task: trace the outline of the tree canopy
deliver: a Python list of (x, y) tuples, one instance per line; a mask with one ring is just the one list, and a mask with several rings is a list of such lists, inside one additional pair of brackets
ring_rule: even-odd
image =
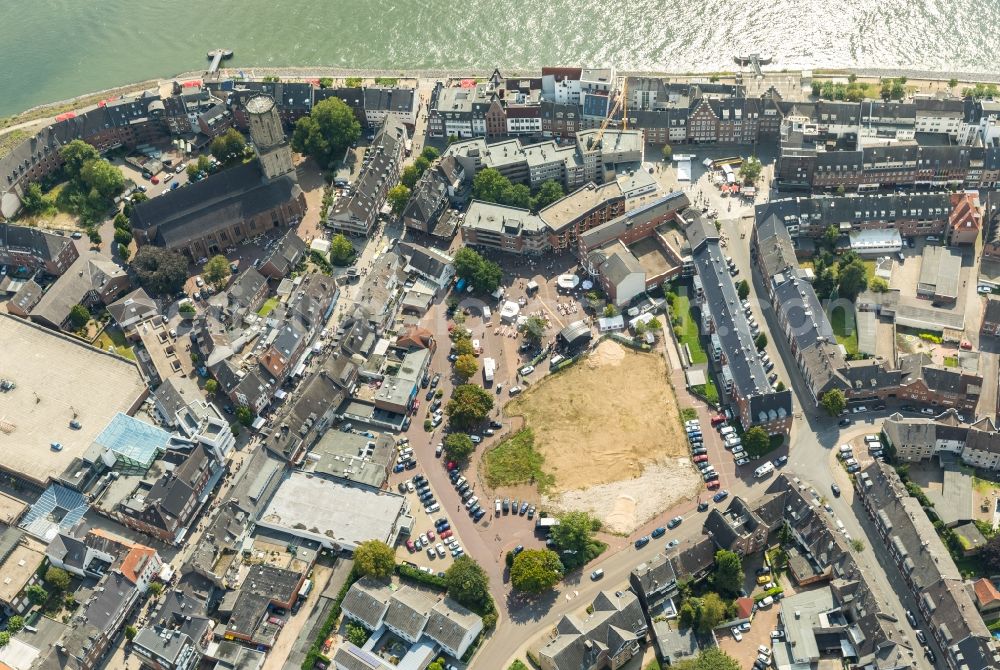
[(476, 561), (464, 555), (457, 558), (445, 573), (445, 580), (449, 595), (464, 606), (480, 611), (492, 600), (489, 590), (489, 578), (483, 568)]
[(475, 446), (468, 435), (464, 433), (454, 432), (448, 434), (444, 441), (444, 449), (449, 459), (455, 461), (460, 462), (464, 461), (473, 453)]
[(394, 572), (395, 564), (395, 555), (393, 549), (383, 542), (378, 540), (367, 540), (357, 546), (354, 553), (354, 567), (361, 575), (383, 580), (388, 580)]
[(551, 550), (543, 549), (525, 549), (516, 556), (510, 569), (510, 577), (513, 588), (519, 591), (530, 593), (541, 593), (550, 589), (563, 578), (564, 568), (557, 554)]
[(79, 174), (80, 181), (90, 190), (95, 190), (103, 198), (109, 200), (125, 189), (125, 181), (122, 172), (106, 160), (100, 159), (87, 161), (83, 166)]
[(846, 407), (846, 399), (842, 391), (838, 389), (831, 389), (824, 394), (819, 401), (830, 416), (838, 416), (843, 412)]
[(228, 259), (222, 255), (215, 255), (207, 261), (203, 268), (203, 278), (218, 290), (224, 286), (231, 274), (231, 269)]
[(410, 189), (414, 188), (421, 175), (420, 170), (414, 165), (409, 165), (404, 168), (401, 174), (400, 180), (402, 185), (403, 185)]
[(761, 332), (754, 340), (755, 346), (758, 351), (763, 351), (766, 347), (768, 342), (767, 337), (765, 333)]
[(552, 180), (547, 180), (540, 185), (536, 194), (532, 197), (531, 206), (533, 210), (538, 211), (559, 200), (565, 195), (562, 186), (558, 181)]
[(502, 271), (499, 265), (492, 261), (485, 259), (473, 249), (464, 247), (456, 252), (454, 259), (454, 264), (457, 276), (471, 282), (478, 292), (485, 293), (491, 293), (498, 288), (502, 279)]
[(69, 315), (70, 322), (75, 329), (80, 329), (88, 323), (91, 317), (90, 311), (83, 304), (76, 304), (71, 307)]
[(60, 155), (64, 163), (64, 169), (69, 177), (73, 178), (80, 174), (84, 166), (88, 162), (99, 159), (100, 155), (95, 147), (81, 140), (77, 139), (70, 142), (60, 149)]
[(668, 162), (672, 160), (673, 151), (671, 146), (665, 144), (662, 149), (661, 153), (663, 160)]
[(470, 428), (482, 422), (493, 408), (494, 404), (492, 395), (479, 386), (472, 384), (462, 384), (455, 388), (450, 399), (446, 405), (445, 412), (449, 417), (451, 425), (460, 430)]
[(342, 158), (346, 149), (361, 136), (361, 127), (352, 109), (338, 98), (329, 98), (316, 104), (309, 115), (298, 120), (292, 135), (291, 145), (295, 151), (313, 157), (322, 167), (329, 168)]
[(546, 328), (546, 323), (544, 319), (538, 316), (530, 316), (526, 321), (524, 334), (527, 339), (535, 343), (540, 342), (544, 336)]
[(750, 293), (750, 286), (746, 280), (740, 280), (736, 285), (738, 293), (739, 299), (743, 300), (747, 299)]
[(714, 585), (722, 594), (732, 596), (738, 595), (743, 586), (744, 573), (740, 556), (734, 552), (726, 550), (718, 550), (715, 555), (715, 562)]
[(770, 438), (766, 431), (759, 426), (753, 426), (742, 435), (742, 445), (747, 453), (752, 458), (758, 458), (769, 451), (770, 447)]
[(331, 240), (330, 247), (330, 262), (336, 266), (347, 266), (354, 259), (356, 252), (353, 245), (349, 239), (341, 233), (337, 233)]
[(398, 216), (402, 214), (410, 197), (411, 193), (410, 188), (403, 184), (398, 184), (389, 190), (387, 197), (392, 209), (392, 212)]
[(700, 601), (698, 609), (698, 631), (703, 634), (708, 634), (720, 623), (726, 619), (726, 604), (718, 594), (714, 593), (707, 593)]
[(132, 259), (132, 269), (139, 280), (139, 285), (154, 295), (171, 295), (181, 290), (187, 277), (187, 261), (178, 253), (150, 245), (139, 247), (139, 251)]
[(223, 133), (213, 139), (210, 145), (210, 152), (220, 163), (228, 163), (236, 160), (240, 158), (245, 150), (247, 145), (246, 140), (242, 133), (234, 128), (229, 128)]
[(47, 569), (44, 578), (45, 583), (58, 591), (66, 591), (70, 585), (71, 579), (69, 574), (65, 569), (53, 566)]
[(747, 186), (753, 185), (760, 176), (762, 169), (761, 162), (756, 157), (752, 156), (744, 160), (739, 170), (739, 176)]
[(455, 372), (464, 380), (468, 380), (475, 374), (478, 369), (478, 363), (474, 355), (468, 354), (463, 354), (455, 361), (454, 366)]
[(550, 535), (556, 547), (560, 552), (560, 560), (567, 569), (573, 569), (586, 563), (592, 556), (594, 537), (594, 530), (599, 527), (599, 522), (587, 512), (581, 511), (572, 511), (559, 516), (560, 525), (552, 527)]
[(855, 257), (845, 264), (841, 265), (838, 275), (838, 292), (840, 296), (851, 300), (855, 299), (868, 286), (867, 271), (863, 261), (859, 258)]

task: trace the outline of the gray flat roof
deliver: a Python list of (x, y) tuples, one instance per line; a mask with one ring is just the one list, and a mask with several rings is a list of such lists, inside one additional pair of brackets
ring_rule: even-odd
[(392, 544), (398, 519), (406, 510), (406, 500), (398, 494), (379, 491), (368, 487), (337, 482), (302, 472), (293, 472), (287, 475), (262, 513), (258, 522), (262, 526), (284, 531), (300, 537), (308, 537), (330, 544), (335, 543), (349, 549), (366, 540), (377, 539)]
[(585, 215), (592, 210), (609, 201), (622, 197), (622, 190), (619, 184), (615, 181), (598, 186), (591, 182), (564, 197), (539, 211), (538, 215), (545, 224), (553, 231), (558, 231), (570, 223)]
[[(17, 388), (0, 394), (0, 466), (42, 484), (58, 478), (76, 459), (80, 458), (117, 413), (130, 413), (146, 395), (147, 388), (135, 364), (87, 345), (72, 337), (60, 334), (8, 315), (0, 315), (0, 376), (15, 383)], [(82, 425), (79, 430), (70, 429), (69, 422), (75, 418)], [(52, 442), (62, 444), (60, 452), (51, 449)]]
[(923, 250), (921, 267), (918, 282), (918, 289), (931, 292), (938, 296), (944, 297), (957, 298), (962, 260), (961, 255), (947, 248), (927, 245)]
[(781, 602), (781, 618), (786, 630), (787, 640), (791, 648), (792, 661), (806, 663), (819, 658), (819, 651), (813, 629), (822, 626), (822, 614), (835, 608), (833, 593), (828, 586), (814, 590), (807, 591), (784, 598)]

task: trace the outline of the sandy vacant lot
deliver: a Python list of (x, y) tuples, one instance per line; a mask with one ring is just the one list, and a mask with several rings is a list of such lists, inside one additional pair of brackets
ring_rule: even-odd
[(615, 532), (627, 532), (673, 503), (697, 492), (699, 481), (687, 457), (674, 393), (667, 380), (667, 366), (660, 355), (634, 353), (607, 339), (590, 356), (563, 372), (543, 381), (505, 408), (508, 415), (523, 415), (535, 434), (536, 448), (545, 456), (544, 470), (556, 479), (548, 502), (562, 508), (591, 509)]

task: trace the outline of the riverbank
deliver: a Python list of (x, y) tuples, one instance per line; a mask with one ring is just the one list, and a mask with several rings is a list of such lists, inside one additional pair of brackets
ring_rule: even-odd
[[(358, 78), (373, 80), (377, 78), (393, 78), (415, 81), (490, 77), (494, 70), (490, 68), (436, 69), (387, 69), (320, 67), (259, 67), (246, 66), (237, 68), (221, 68), (216, 76), (221, 79), (246, 77), (252, 79), (271, 77), (294, 81), (328, 78), (339, 80)], [(1000, 83), (1000, 73), (954, 72), (939, 72), (927, 70), (884, 68), (848, 68), (805, 70), (772, 69), (764, 68), (764, 81), (774, 78), (790, 80), (808, 77), (815, 79), (855, 76), (864, 79), (880, 79), (906, 77), (909, 84), (927, 83), (929, 90), (942, 89), (951, 78), (960, 81), (959, 88), (977, 83)], [(161, 79), (152, 79), (93, 92), (33, 107), (12, 116), (0, 117), (0, 137), (16, 130), (25, 130), (62, 113), (84, 109), (109, 98), (161, 87), (165, 82), (201, 79), (208, 77), (207, 71), (189, 71)], [(720, 81), (734, 81), (740, 73), (736, 71), (711, 71), (623, 70), (618, 73), (627, 76), (665, 78), (680, 81), (709, 78)], [(506, 78), (541, 77), (541, 68), (501, 69), (501, 74)], [(754, 80), (753, 74), (745, 71), (741, 74), (746, 83)]]

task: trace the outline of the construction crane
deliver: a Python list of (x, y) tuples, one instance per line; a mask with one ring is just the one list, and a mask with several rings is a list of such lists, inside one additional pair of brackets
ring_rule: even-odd
[(627, 130), (628, 117), (627, 114), (627, 78), (622, 77), (622, 83), (620, 92), (614, 104), (609, 111), (600, 128), (598, 133), (591, 144), (591, 146), (599, 145), (602, 139), (604, 134), (615, 115), (620, 109), (622, 112), (622, 130)]

